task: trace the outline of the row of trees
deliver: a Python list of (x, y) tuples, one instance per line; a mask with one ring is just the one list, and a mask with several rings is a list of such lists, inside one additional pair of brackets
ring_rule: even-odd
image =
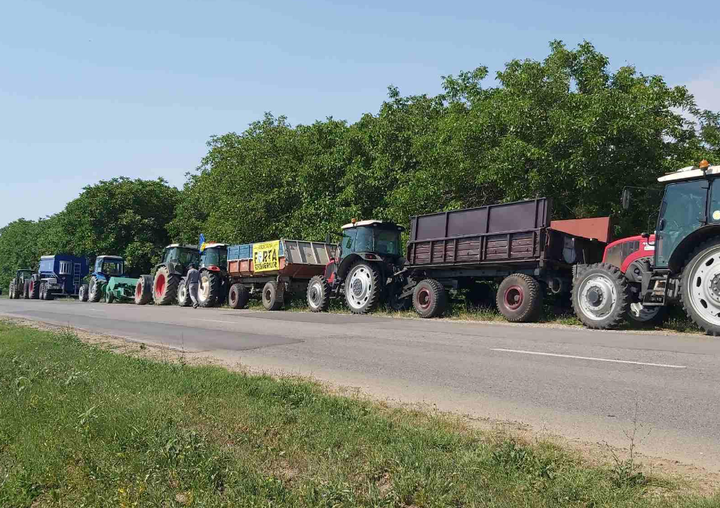
[(572, 50), (555, 40), (545, 61), (513, 60), (497, 73), (494, 86), (486, 86), (489, 71), (484, 67), (443, 78), (443, 94), (404, 96), (393, 86), (377, 114), (366, 114), (353, 125), (331, 118), (308, 125), (291, 126), (284, 117), (265, 116), (243, 132), (212, 137), (198, 169), (179, 192), (164, 182), (119, 178), (88, 187), (60, 213), (39, 221), (18, 220), (0, 230), (0, 282), (4, 287), (15, 267), (35, 265), (40, 254), (67, 251), (92, 257), (101, 253), (122, 253), (136, 272), (147, 272), (163, 245), (172, 241), (196, 243), (200, 231), (211, 240), (238, 243), (281, 237), (320, 239), (353, 217), (389, 219), (406, 225), (410, 215), (541, 196), (553, 197), (555, 217), (566, 218), (613, 214), (618, 235), (645, 229), (658, 202), (641, 203), (628, 213), (618, 207), (623, 186), (655, 186), (658, 175), (706, 159), (720, 161), (720, 113), (698, 110), (691, 94), (683, 87), (669, 87), (660, 76), (645, 76), (629, 65), (611, 72), (608, 59), (587, 42)]

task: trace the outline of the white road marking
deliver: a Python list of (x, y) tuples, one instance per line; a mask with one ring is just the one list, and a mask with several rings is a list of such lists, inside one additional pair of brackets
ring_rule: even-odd
[(688, 368), (685, 366), (674, 365), (668, 364), (663, 364), (643, 362), (613, 359), (589, 357), (550, 353), (521, 350), (517, 350), (498, 348), (489, 348), (493, 351), (517, 353), (535, 355), (556, 357), (577, 359), (594, 361), (605, 362), (629, 364), (648, 366), (681, 369)]
[(218, 320), (208, 319), (202, 319), (198, 318), (194, 320), (200, 321), (213, 322), (223, 323), (238, 324), (240, 323), (237, 321)]

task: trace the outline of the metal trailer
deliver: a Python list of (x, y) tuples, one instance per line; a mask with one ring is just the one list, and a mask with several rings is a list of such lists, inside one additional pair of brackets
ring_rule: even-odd
[[(551, 222), (550, 201), (544, 197), (538, 199), (423, 215), (411, 217), (409, 242), (407, 248), (407, 263), (404, 274), (409, 282), (403, 287), (400, 299), (412, 296), (413, 307), (423, 317), (434, 317), (442, 314), (446, 306), (448, 290), (467, 290), (469, 299), (477, 303), (489, 303), (493, 297), (490, 286), (481, 282), (498, 282), (499, 286), (494, 299), (499, 310), (508, 321), (523, 322), (535, 320), (540, 314), (545, 286), (555, 293), (569, 293), (572, 285), (572, 269), (575, 264), (600, 262), (609, 234), (609, 218), (582, 219)], [(587, 231), (587, 237), (580, 234)]]
[(227, 250), (227, 274), (229, 286), (228, 302), (230, 307), (238, 309), (246, 306), (250, 298), (259, 297), (267, 310), (279, 310), (287, 299), (294, 295), (307, 293), (309, 279), (324, 274), (325, 268), (338, 246), (329, 243), (282, 239), (273, 241), (229, 246)]
[(83, 279), (88, 273), (88, 266), (85, 258), (64, 254), (41, 256), (37, 277), (26, 282), (32, 298), (38, 298), (46, 300), (50, 300), (57, 296), (68, 296), (73, 297), (78, 296)]

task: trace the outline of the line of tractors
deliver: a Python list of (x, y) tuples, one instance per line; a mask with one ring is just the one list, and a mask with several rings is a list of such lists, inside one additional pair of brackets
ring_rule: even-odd
[[(589, 328), (605, 329), (617, 327), (624, 320), (643, 323), (660, 321), (668, 304), (680, 304), (691, 319), (710, 334), (720, 334), (720, 168), (703, 161), (699, 165), (680, 169), (657, 179), (665, 185), (655, 231), (611, 242), (609, 218), (552, 221), (550, 201), (543, 198), (410, 217), (409, 243), (403, 248), (400, 238), (404, 228), (392, 222), (377, 220), (352, 221), (342, 227), (336, 244), (328, 234), (324, 242), (282, 239), (268, 242), (237, 245), (204, 242), (201, 246), (173, 244), (166, 247), (152, 274), (127, 278), (123, 258), (112, 255), (97, 256), (91, 275), (83, 258), (61, 255), (42, 257), (39, 271), (19, 270), (9, 286), (10, 298), (52, 299), (58, 296), (77, 296), (81, 301), (130, 302), (140, 305), (191, 305), (185, 277), (191, 264), (200, 268), (198, 303), (205, 308), (226, 304), (233, 308), (245, 308), (251, 298), (259, 299), (267, 310), (279, 310), (293, 297), (303, 296), (311, 312), (327, 311), (332, 298), (342, 299), (352, 312), (363, 315), (383, 303), (396, 310), (412, 308), (425, 319), (442, 315), (451, 299), (461, 295), (473, 305), (494, 305), (509, 321), (526, 322), (538, 319), (546, 294), (567, 294), (577, 317)], [(625, 188), (621, 199), (626, 210), (632, 201), (631, 188)]]

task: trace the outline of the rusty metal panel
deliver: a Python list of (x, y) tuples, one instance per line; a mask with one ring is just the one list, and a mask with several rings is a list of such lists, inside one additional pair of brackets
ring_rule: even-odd
[(612, 236), (611, 221), (611, 217), (596, 217), (594, 218), (559, 220), (550, 222), (550, 228), (559, 231), (564, 232), (571, 235), (578, 236), (590, 239), (596, 239), (601, 242), (610, 243)]

